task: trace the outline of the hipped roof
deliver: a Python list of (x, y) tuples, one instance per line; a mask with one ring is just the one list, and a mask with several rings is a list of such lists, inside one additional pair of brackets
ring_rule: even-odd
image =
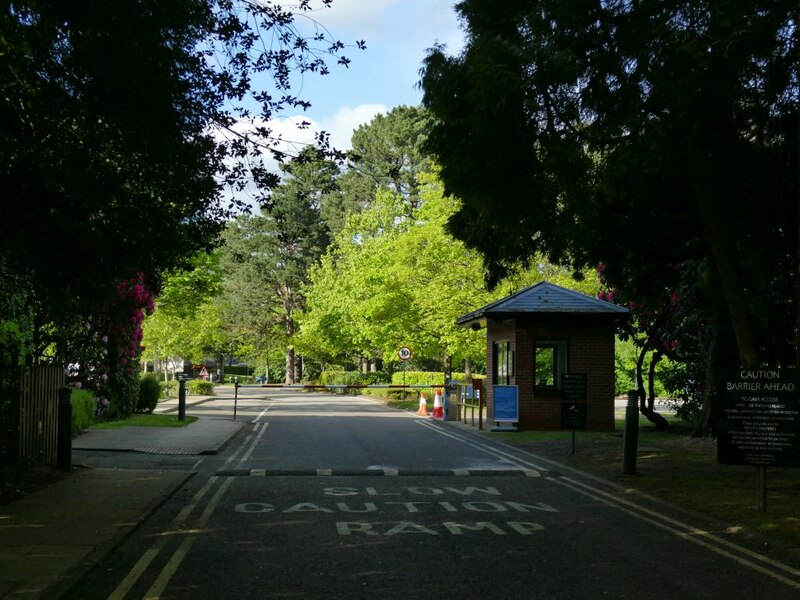
[(627, 308), (546, 282), (542, 282), (510, 295), (460, 317), (456, 321), (457, 325), (465, 326), (491, 319), (501, 320), (511, 318), (542, 316), (571, 315), (590, 315), (609, 318), (623, 318), (630, 312)]

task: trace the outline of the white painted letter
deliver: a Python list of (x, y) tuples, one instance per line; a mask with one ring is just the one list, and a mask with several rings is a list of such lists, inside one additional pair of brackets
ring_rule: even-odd
[(468, 525), (451, 522), (444, 522), (443, 524), (453, 535), (463, 535), (463, 530), (465, 529), (473, 531), (488, 530), (498, 535), (505, 535), (506, 533), (498, 526), (489, 522), (478, 522), (473, 525)]
[(398, 492), (388, 493), (384, 493), (378, 492), (375, 488), (371, 487), (367, 487), (366, 490), (367, 494), (371, 496), (398, 496), (401, 494)]
[(270, 504), (262, 503), (243, 503), (235, 505), (235, 512), (246, 513), (266, 513), (274, 511), (274, 506)]
[(409, 487), (408, 490), (411, 493), (417, 495), (441, 495), (444, 493), (442, 489), (423, 487)]
[(347, 496), (358, 495), (359, 491), (355, 488), (343, 487), (329, 487), (324, 489), (324, 494), (330, 496)]
[(549, 505), (544, 503), (528, 504), (519, 503), (515, 502), (505, 502), (509, 507), (520, 512), (528, 512), (528, 509), (547, 512), (560, 512), (553, 507)]
[(352, 509), (345, 503), (337, 503), (336, 505), (338, 509), (342, 512), (357, 513), (376, 512), (377, 508), (376, 504), (369, 502), (363, 503), (364, 509)]
[(474, 487), (470, 486), (462, 490), (455, 488), (449, 487), (444, 489), (451, 492), (462, 495), (471, 495), (475, 492), (479, 492), (490, 495), (501, 495), (501, 492), (497, 488), (493, 487), (482, 488)]
[(377, 532), (373, 531), (371, 523), (357, 522), (337, 522), (337, 531), (341, 536), (348, 535), (354, 532), (358, 533), (362, 533), (366, 535), (377, 535)]
[(439, 535), (438, 532), (418, 524), (410, 522), (399, 522), (396, 526), (389, 530), (385, 535), (395, 535), (399, 533), (422, 533), (430, 535)]
[[(464, 508), (471, 511), (478, 512), (503, 512), (508, 511), (506, 507), (499, 503), (493, 502), (468, 502), (463, 504)], [(481, 506), (485, 506), (489, 508), (481, 508)]]
[(540, 531), (546, 529), (541, 525), (536, 523), (528, 522), (507, 522), (507, 525), (519, 533), (523, 535), (530, 535), (534, 531)]
[(284, 513), (303, 512), (316, 512), (331, 513), (335, 511), (322, 507), (312, 503), (299, 503), (283, 511)]

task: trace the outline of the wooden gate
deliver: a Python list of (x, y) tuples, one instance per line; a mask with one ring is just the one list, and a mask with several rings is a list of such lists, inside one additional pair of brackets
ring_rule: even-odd
[(19, 459), (56, 467), (57, 457), (58, 390), (66, 385), (66, 379), (63, 367), (57, 366), (24, 367), (20, 383), (19, 425)]

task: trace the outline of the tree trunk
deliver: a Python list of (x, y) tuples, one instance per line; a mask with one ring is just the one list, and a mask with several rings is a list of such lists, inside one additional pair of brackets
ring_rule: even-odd
[(726, 205), (725, 200), (729, 191), (719, 185), (720, 179), (719, 174), (725, 172), (726, 165), (722, 156), (717, 156), (718, 150), (703, 148), (702, 142), (690, 145), (695, 193), (702, 226), (705, 233), (716, 275), (730, 319), (739, 353), (741, 366), (748, 368), (758, 367), (759, 357), (753, 325), (744, 300), (744, 290), (746, 286), (741, 282), (732, 252), (733, 244), (730, 233), (720, 218), (730, 208)]
[(444, 373), (445, 381), (450, 381), (452, 378), (452, 355), (446, 355), (444, 361)]
[(287, 385), (295, 383), (294, 379), (295, 369), (295, 351), (293, 347), (287, 347), (285, 355), (285, 384)]
[(221, 352), (217, 352), (215, 356), (216, 369), (217, 373), (220, 383), (224, 383), (224, 354)]
[(471, 358), (467, 357), (464, 362), (465, 379), (469, 381), (472, 379), (472, 373)]
[(646, 343), (645, 341), (640, 353), (637, 358), (636, 362), (635, 375), (636, 389), (637, 389), (640, 408), (640, 412), (644, 414), (645, 406), (645, 389), (643, 375), (643, 365), (646, 355), (649, 350)]
[(656, 366), (662, 358), (661, 352), (655, 352), (651, 359), (648, 372), (648, 396), (646, 404), (641, 410), (642, 414), (660, 430), (665, 430), (669, 429), (669, 422), (654, 409), (656, 396), (654, 383)]

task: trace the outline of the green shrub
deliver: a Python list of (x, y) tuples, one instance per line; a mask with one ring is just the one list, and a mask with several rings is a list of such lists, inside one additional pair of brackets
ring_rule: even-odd
[(133, 373), (126, 371), (120, 371), (114, 374), (109, 383), (109, 389), (108, 398), (110, 402), (108, 409), (107, 418), (111, 420), (125, 419), (135, 412), (139, 398), (139, 388), (140, 384), (139, 375), (135, 366), (132, 369)]
[(165, 398), (169, 397), (173, 398), (178, 396), (179, 381), (173, 379), (166, 382), (167, 383), (161, 382), (161, 398)]
[(71, 394), (72, 416), (71, 428), (73, 436), (77, 435), (90, 426), (96, 421), (95, 416), (97, 401), (95, 397), (91, 392), (81, 389), (73, 389)]
[(161, 384), (156, 373), (146, 373), (141, 377), (139, 389), (139, 396), (136, 413), (152, 413), (156, 406), (161, 395)]
[(234, 366), (224, 366), (224, 374), (226, 377), (230, 375), (239, 376), (245, 376), (250, 374), (253, 370), (252, 368), (246, 365), (238, 365)]
[(212, 382), (204, 380), (195, 379), (187, 381), (187, 393), (193, 395), (214, 395), (214, 386)]

